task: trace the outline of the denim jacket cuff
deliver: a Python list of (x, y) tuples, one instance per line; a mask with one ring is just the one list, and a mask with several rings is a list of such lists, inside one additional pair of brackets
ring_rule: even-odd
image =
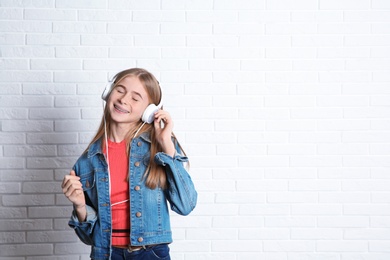
[(86, 220), (82, 222), (81, 223), (78, 219), (76, 211), (74, 209), (71, 217), (71, 221), (74, 226), (75, 227), (79, 227), (91, 224), (94, 224), (97, 219), (97, 215), (94, 209), (91, 207), (87, 205), (86, 206), (87, 213)]
[(172, 157), (169, 155), (163, 152), (160, 152), (156, 153), (155, 158), (156, 163), (159, 165), (166, 166), (164, 165), (169, 164), (169, 162), (176, 161), (176, 160), (182, 162), (188, 162), (188, 157), (182, 155), (176, 151), (175, 152), (174, 157)]

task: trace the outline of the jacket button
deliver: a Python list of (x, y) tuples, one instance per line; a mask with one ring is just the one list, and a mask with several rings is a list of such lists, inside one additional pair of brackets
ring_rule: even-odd
[(142, 216), (142, 213), (141, 212), (137, 212), (136, 214), (136, 218), (137, 216), (138, 218)]
[(138, 167), (140, 166), (140, 162), (135, 162), (135, 166)]
[(141, 237), (140, 236), (137, 240), (139, 241), (137, 242), (143, 242), (143, 238)]
[(140, 142), (138, 142), (137, 145), (139, 147), (143, 144)]
[(141, 189), (140, 186), (137, 185), (137, 187), (136, 185), (134, 189), (137, 191), (139, 191)]

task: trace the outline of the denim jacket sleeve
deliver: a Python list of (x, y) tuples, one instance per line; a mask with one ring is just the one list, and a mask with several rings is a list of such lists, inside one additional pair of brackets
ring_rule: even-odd
[(180, 150), (176, 147), (177, 151), (173, 158), (169, 155), (162, 152), (157, 153), (155, 157), (156, 163), (160, 165), (165, 166), (167, 177), (168, 187), (166, 192), (167, 196), (167, 199), (169, 202), (173, 211), (181, 215), (187, 215), (195, 208), (197, 201), (197, 193), (195, 189), (194, 185), (189, 174), (185, 168), (183, 163), (188, 161), (188, 158), (179, 154)]
[[(86, 198), (86, 204), (87, 216), (85, 221), (81, 222), (78, 219), (76, 212), (76, 211), (73, 207), (72, 215), (68, 223), (69, 226), (74, 229), (77, 235), (83, 243), (84, 243), (88, 245), (92, 245), (92, 233), (94, 229), (95, 225), (97, 221), (97, 214), (95, 210), (92, 206), (88, 204), (87, 194), (85, 194)], [(76, 173), (77, 176), (80, 176), (80, 171), (82, 167), (83, 166), (81, 166), (84, 155), (77, 161), (73, 168), (73, 169)]]
[(75, 209), (73, 210), (71, 218), (69, 222), (69, 226), (73, 228), (78, 236), (82, 242), (88, 245), (92, 245), (92, 232), (94, 228), (95, 224), (97, 220), (97, 215), (94, 209), (86, 204), (87, 213), (87, 217), (85, 221), (81, 223), (78, 219)]

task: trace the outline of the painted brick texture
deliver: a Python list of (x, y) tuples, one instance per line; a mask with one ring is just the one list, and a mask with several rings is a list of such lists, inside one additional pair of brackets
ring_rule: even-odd
[(132, 67), (144, 67), (156, 75), (164, 89), (164, 107), (171, 112), (175, 122), (175, 131), (190, 158), (192, 177), (199, 193), (199, 205), (189, 217), (171, 215), (175, 242), (171, 246), (172, 259), (181, 260), (245, 260), (249, 259), (268, 260), (390, 260), (390, 3), (383, 0), (149, 0), (141, 1), (107, 0), (84, 1), (74, 0), (50, 0), (32, 1), (0, 0), (0, 260), (89, 260), (89, 247), (81, 243), (67, 224), (72, 208), (60, 189), (62, 179), (89, 142), (100, 122), (102, 107), (100, 95), (109, 79), (120, 70)]

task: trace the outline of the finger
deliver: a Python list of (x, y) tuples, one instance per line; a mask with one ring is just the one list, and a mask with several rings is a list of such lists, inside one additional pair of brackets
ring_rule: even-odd
[(76, 176), (76, 174), (74, 170), (71, 170), (70, 175), (72, 176)]
[(69, 180), (65, 185), (63, 188), (63, 192), (64, 194), (68, 193), (69, 195), (69, 190), (72, 189), (82, 189), (82, 185), (80, 181), (74, 180)]
[(83, 192), (82, 187), (83, 186), (76, 184), (74, 184), (70, 186), (65, 190), (65, 193), (64, 191), (65, 196), (69, 198), (76, 190), (78, 192), (74, 194), (81, 194)]
[(66, 187), (69, 181), (76, 180), (80, 180), (80, 177), (71, 175), (65, 175), (63, 180), (62, 183), (62, 188)]

